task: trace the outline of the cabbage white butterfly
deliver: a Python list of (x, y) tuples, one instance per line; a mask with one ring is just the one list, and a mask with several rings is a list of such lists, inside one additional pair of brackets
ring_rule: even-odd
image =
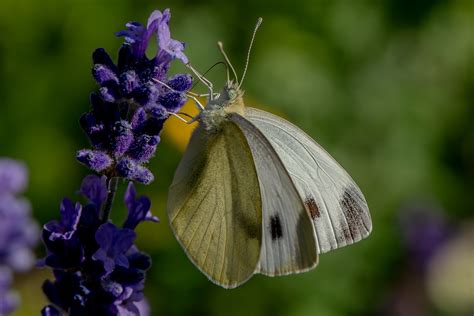
[[(167, 211), (170, 225), (177, 239), (190, 259), (212, 282), (225, 288), (234, 288), (246, 282), (252, 275), (259, 273), (270, 276), (284, 275), (307, 271), (317, 266), (319, 254), (356, 242), (368, 236), (372, 228), (371, 219), (366, 201), (358, 186), (340, 165), (319, 145), (295, 125), (277, 116), (244, 105), (240, 87), (246, 72), (250, 53), (250, 48), (242, 80), (239, 82), (220, 42), (219, 47), (236, 78), (236, 82), (229, 80), (219, 94), (212, 93), (212, 85), (188, 63), (188, 67), (209, 87), (208, 101), (205, 107), (194, 97), (201, 110), (192, 121), (199, 121), (177, 170), (168, 194)], [(251, 47), (261, 19), (259, 19), (252, 38)]]

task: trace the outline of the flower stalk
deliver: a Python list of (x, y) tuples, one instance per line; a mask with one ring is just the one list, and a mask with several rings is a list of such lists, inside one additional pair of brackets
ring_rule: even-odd
[(104, 223), (108, 221), (112, 208), (116, 192), (118, 187), (119, 179), (118, 177), (111, 177), (108, 181), (108, 192), (106, 201), (100, 217), (102, 223)]

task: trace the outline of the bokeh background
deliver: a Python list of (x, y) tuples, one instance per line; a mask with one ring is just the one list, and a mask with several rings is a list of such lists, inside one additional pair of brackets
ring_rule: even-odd
[[(237, 69), (241, 73), (252, 29), (258, 16), (263, 16), (264, 22), (257, 36), (244, 88), (247, 104), (278, 114), (294, 122), (310, 134), (338, 160), (359, 184), (370, 206), (374, 228), (370, 237), (360, 243), (322, 255), (317, 269), (305, 274), (279, 278), (255, 277), (237, 290), (224, 290), (211, 284), (188, 260), (169, 229), (164, 211), (168, 187), (191, 130), (171, 118), (151, 167), (157, 179), (149, 186), (138, 186), (138, 192), (152, 196), (153, 212), (163, 220), (160, 224), (144, 223), (138, 233), (138, 246), (152, 255), (154, 265), (147, 278), (146, 293), (154, 315), (472, 315), (474, 306), (474, 1), (402, 0), (366, 1), (263, 0), (257, 1), (167, 1), (129, 0), (100, 1), (86, 0), (1, 0), (0, 8), (0, 155), (24, 160), (30, 168), (30, 186), (26, 194), (33, 204), (34, 215), (41, 224), (58, 216), (59, 201), (65, 196), (74, 197), (87, 170), (75, 161), (75, 151), (88, 145), (78, 123), (79, 116), (88, 109), (88, 94), (96, 88), (90, 72), (92, 51), (100, 46), (115, 54), (122, 41), (112, 35), (131, 20), (145, 22), (151, 10), (172, 7), (171, 25), (173, 37), (188, 43), (186, 53), (196, 68), (205, 70), (221, 59), (215, 41), (222, 40)], [(22, 307), (13, 315), (38, 315), (45, 301), (39, 286), (50, 272), (37, 270), (16, 277), (15, 286), (22, 296)], [(225, 82), (225, 69), (217, 66), (209, 75), (218, 87)], [(123, 217), (124, 204), (118, 196), (113, 217), (118, 221)], [(45, 252), (39, 244), (37, 254), (40, 258)], [(181, 65), (175, 65), (176, 72), (185, 70)]]

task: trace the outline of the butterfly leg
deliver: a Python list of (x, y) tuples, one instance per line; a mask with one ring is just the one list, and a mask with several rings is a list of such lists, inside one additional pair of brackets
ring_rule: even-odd
[[(209, 97), (209, 93), (199, 94), (194, 92), (188, 91), (187, 93), (193, 96), (198, 97)], [(218, 98), (220, 94), (220, 93), (215, 92), (213, 96), (213, 97)]]
[(204, 105), (203, 107), (202, 103), (197, 99), (198, 98), (192, 95), (187, 95), (187, 97), (192, 98), (190, 99), (194, 100), (195, 104), (198, 109), (202, 111), (203, 109), (204, 111)]
[[(189, 125), (190, 124), (194, 123), (199, 118), (199, 114), (193, 117), (185, 113), (180, 112), (178, 114), (172, 112), (167, 112), (167, 114), (175, 117), (181, 121)], [(179, 114), (185, 115), (191, 118), (191, 120), (187, 120), (178, 115)]]

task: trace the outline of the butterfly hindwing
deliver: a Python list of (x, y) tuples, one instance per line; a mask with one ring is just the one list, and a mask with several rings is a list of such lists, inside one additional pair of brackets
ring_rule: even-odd
[(261, 110), (247, 107), (245, 111), (245, 117), (257, 127), (269, 141), (280, 158), (294, 183), (312, 218), (315, 227), (318, 244), (318, 252), (323, 253), (358, 241), (368, 236), (373, 228), (367, 204), (361, 191), (344, 169), (318, 144), (299, 128), (281, 118)]
[(169, 192), (167, 210), (170, 224), (177, 238), (194, 264), (213, 282), (226, 288), (233, 288), (243, 283), (251, 277), (256, 270), (260, 257), (262, 228), (261, 199), (258, 180), (251, 152), (244, 135), (234, 122), (224, 122), (219, 133), (208, 133), (201, 127), (196, 128), (186, 151), (179, 165)]
[(229, 118), (239, 126), (244, 134), (251, 149), (257, 172), (262, 200), (262, 249), (259, 268), (258, 272), (269, 276), (282, 275), (306, 271), (316, 266), (318, 259), (316, 241), (313, 224), (309, 215), (291, 179), (278, 156), (265, 136), (250, 122), (239, 114), (233, 113)]

